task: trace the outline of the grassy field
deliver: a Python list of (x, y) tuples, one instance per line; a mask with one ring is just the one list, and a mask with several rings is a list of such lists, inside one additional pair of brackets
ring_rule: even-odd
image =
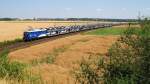
[(125, 28), (118, 28), (112, 27), (114, 28), (109, 28), (99, 29), (93, 30), (85, 33), (83, 34), (96, 35), (119, 35), (123, 34), (123, 32), (127, 29)]
[(99, 55), (103, 55), (106, 54), (109, 48), (119, 37), (118, 35), (122, 34), (123, 32), (126, 28), (121, 29), (117, 27), (116, 28), (100, 29), (94, 30), (87, 32), (84, 34), (78, 34), (73, 36), (69, 36), (64, 38), (57, 39), (52, 41), (50, 41), (37, 45), (14, 51), (9, 53), (8, 56), (11, 61), (18, 61), (25, 64), (29, 65), (28, 69), (34, 74), (39, 74), (40, 77), (49, 84), (74, 84), (75, 82), (75, 80), (71, 72), (73, 71), (74, 67), (76, 67), (78, 62), (79, 62), (84, 58), (88, 58), (89, 56), (93, 56), (95, 57)]
[[(28, 65), (33, 65), (33, 66), (29, 68), (32, 69), (31, 71), (36, 74), (41, 73), (40, 76), (41, 74), (42, 79), (46, 81), (50, 84), (74, 84), (75, 80), (72, 76), (72, 74), (71, 72), (78, 62), (79, 61), (84, 57), (88, 58), (87, 57), (92, 55), (95, 56), (100, 54), (104, 54), (106, 53), (108, 48), (116, 41), (118, 37), (112, 36), (102, 36), (84, 35), (80, 35), (80, 34), (78, 35), (70, 36), (51, 41), (46, 42), (41, 44), (29, 47), (15, 51), (9, 53), (9, 59), (11, 59), (11, 61), (18, 61), (22, 63), (24, 63)], [(52, 83), (53, 81), (57, 83)]]

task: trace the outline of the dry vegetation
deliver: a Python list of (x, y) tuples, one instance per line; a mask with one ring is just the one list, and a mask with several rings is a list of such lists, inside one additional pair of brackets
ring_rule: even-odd
[(36, 65), (32, 66), (32, 68), (31, 68), (35, 75), (40, 73), (40, 74), (44, 80), (50, 82), (48, 83), (64, 84), (70, 84), (75, 82), (71, 74), (71, 72), (78, 61), (79, 61), (84, 57), (90, 56), (91, 55), (95, 56), (106, 53), (108, 48), (112, 45), (111, 44), (115, 42), (118, 37), (112, 36), (99, 36), (81, 35), (74, 35), (76, 36), (72, 36), (48, 42), (34, 46), (19, 50), (15, 51), (10, 53), (9, 56), (11, 60), (17, 60), (22, 62), (25, 63), (31, 64), (33, 61), (34, 60), (38, 60), (44, 58), (48, 55), (51, 54), (51, 55), (55, 55), (56, 57), (53, 63), (50, 64), (46, 63), (40, 63)]

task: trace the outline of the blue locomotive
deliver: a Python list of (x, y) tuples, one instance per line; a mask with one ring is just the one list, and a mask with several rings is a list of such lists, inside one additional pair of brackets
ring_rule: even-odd
[(25, 32), (24, 33), (23, 37), (24, 41), (30, 41), (34, 39), (43, 38), (41, 37), (46, 37), (48, 32), (47, 31), (46, 29), (33, 29)]

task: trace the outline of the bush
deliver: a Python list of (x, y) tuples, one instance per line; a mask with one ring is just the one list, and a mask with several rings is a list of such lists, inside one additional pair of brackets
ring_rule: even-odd
[[(29, 66), (28, 68), (25, 64), (17, 62), (18, 61), (14, 62), (16, 61), (10, 62), (10, 61), (8, 57), (8, 53), (10, 52), (6, 49), (4, 50), (0, 53), (0, 79), (2, 79), (2, 80), (7, 82), (9, 84), (44, 84), (44, 80), (42, 79), (40, 74), (36, 74), (38, 75), (32, 73), (32, 71), (30, 71)], [(49, 58), (48, 60), (50, 60)]]
[(104, 81), (108, 84), (120, 84), (120, 80), (124, 82), (124, 84), (149, 84), (150, 82), (149, 78), (150, 78), (150, 42), (150, 33), (149, 35), (150, 29), (150, 21), (145, 21), (141, 23), (142, 27), (139, 31), (137, 31), (134, 29), (129, 29), (123, 34), (126, 34), (122, 36), (117, 43), (113, 45), (111, 49), (109, 51), (110, 63), (107, 68), (106, 70), (105, 77), (106, 80)]
[[(106, 84), (150, 84), (150, 21), (146, 20), (140, 22), (141, 28), (138, 29), (132, 28), (127, 29), (121, 37), (109, 50), (108, 55), (109, 59), (109, 63), (104, 63), (104, 61), (100, 61), (96, 63), (92, 63), (83, 61), (80, 63), (80, 68), (78, 71), (76, 78), (77, 79), (79, 83), (86, 84), (98, 84), (103, 81)], [(102, 70), (100, 68), (104, 69), (103, 76), (96, 75)], [(92, 65), (98, 67), (95, 70), (93, 67), (89, 67), (91, 66), (91, 64), (94, 64)], [(102, 81), (97, 79), (103, 79)]]
[(25, 72), (24, 74), (25, 65), (21, 63), (17, 62), (10, 62), (8, 58), (8, 55), (9, 51), (8, 50), (4, 50), (0, 55), (0, 77), (3, 78), (10, 79), (23, 80), (24, 78)]
[(79, 64), (80, 67), (78, 68), (80, 69), (76, 68), (74, 68), (78, 70), (76, 70), (75, 70), (74, 75), (76, 79), (76, 81), (82, 84), (101, 84), (101, 81), (104, 80), (100, 78), (102, 78), (102, 73), (100, 73), (104, 70), (102, 69), (103, 65), (103, 60), (102, 59), (96, 60), (94, 58), (90, 58), (92, 57), (92, 56), (87, 59), (83, 58), (81, 62)]

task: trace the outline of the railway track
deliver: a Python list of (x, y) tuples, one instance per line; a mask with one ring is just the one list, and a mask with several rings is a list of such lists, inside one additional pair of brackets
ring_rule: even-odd
[[(44, 38), (40, 39), (27, 42), (23, 42), (15, 43), (11, 45), (6, 46), (2, 48), (0, 46), (0, 52), (4, 50), (4, 49), (8, 49), (10, 52), (15, 51), (17, 50), (26, 48), (32, 46), (44, 43), (50, 41), (57, 40), (55, 39), (67, 37), (69, 36), (78, 34), (84, 32), (89, 31), (91, 30), (83, 30), (85, 31), (74, 32), (61, 35), (60, 35), (49, 37)], [(92, 29), (95, 30), (97, 29)], [(98, 27), (98, 29), (99, 29), (99, 28)]]
[(75, 35), (83, 32), (89, 31), (91, 30), (84, 30), (86, 31), (75, 32), (64, 34), (50, 37), (46, 37), (44, 38), (31, 41), (27, 42), (23, 42), (15, 43), (11, 45), (6, 46), (2, 48), (0, 48), (0, 52), (4, 50), (5, 49), (9, 49), (10, 52), (16, 51), (17, 50), (26, 48), (32, 46), (44, 43), (47, 43), (45, 42), (56, 40), (60, 38), (65, 38), (66, 37)]

